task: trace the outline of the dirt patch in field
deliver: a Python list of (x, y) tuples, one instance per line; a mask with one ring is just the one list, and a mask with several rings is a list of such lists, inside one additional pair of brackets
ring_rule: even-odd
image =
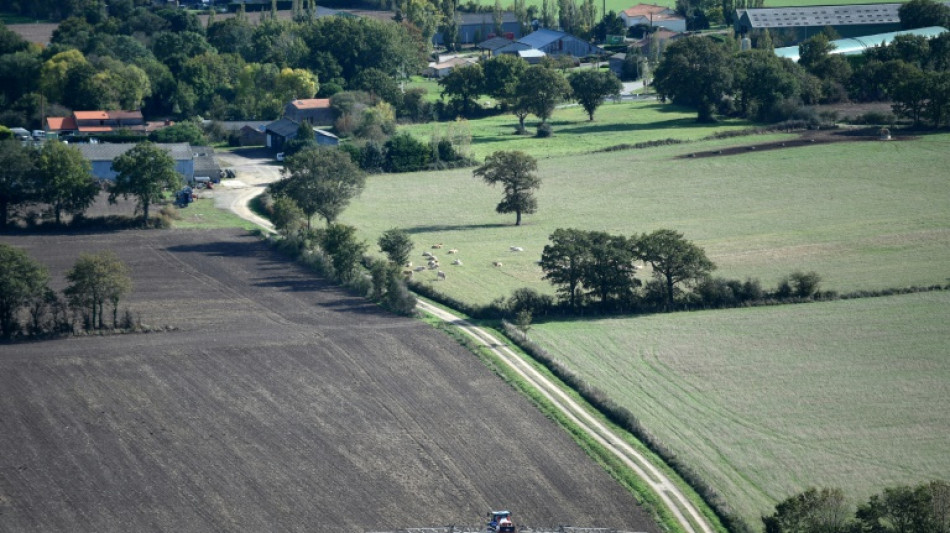
[(130, 265), (135, 289), (126, 303), (148, 323), (177, 327), (168, 333), (76, 338), (0, 346), (0, 531), (366, 531), (477, 522), (489, 508), (512, 508), (521, 523), (592, 525), (647, 532), (658, 531), (634, 500), (560, 430), (466, 350), (420, 321), (396, 317), (303, 271), (253, 238), (235, 230), (131, 232), (0, 236), (0, 241), (22, 248), (49, 267), (57, 289), (79, 253), (111, 249)]
[(822, 144), (845, 142), (893, 142), (911, 140), (917, 138), (913, 136), (892, 136), (888, 141), (882, 141), (879, 127), (856, 129), (841, 129), (809, 130), (801, 133), (797, 139), (762, 143), (750, 142), (741, 146), (737, 146), (708, 151), (701, 151), (680, 155), (677, 159), (702, 158), (746, 154), (765, 151), (777, 150)]

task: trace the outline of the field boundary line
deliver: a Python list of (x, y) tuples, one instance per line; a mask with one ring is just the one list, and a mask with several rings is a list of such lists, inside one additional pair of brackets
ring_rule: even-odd
[(686, 533), (716, 533), (714, 529), (696, 507), (664, 472), (658, 469), (645, 457), (622, 439), (618, 433), (598, 420), (553, 382), (542, 374), (487, 330), (449, 312), (422, 301), (418, 303), (419, 309), (458, 328), (464, 333), (494, 353), (499, 359), (533, 387), (572, 422), (639, 476), (661, 500)]

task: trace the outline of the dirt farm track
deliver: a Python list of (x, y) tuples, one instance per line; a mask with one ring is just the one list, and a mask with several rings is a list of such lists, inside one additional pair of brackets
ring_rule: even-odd
[(365, 531), (475, 523), (490, 508), (512, 508), (521, 524), (596, 526), (632, 531), (658, 531), (634, 500), (560, 430), (470, 354), (447, 337), (417, 320), (395, 317), (310, 275), (238, 230), (124, 232), (72, 235), (0, 236), (0, 242), (19, 246), (49, 267), (57, 290), (79, 253), (112, 249), (131, 266), (135, 290), (127, 302), (146, 324), (175, 327), (164, 332), (0, 345), (0, 531)]

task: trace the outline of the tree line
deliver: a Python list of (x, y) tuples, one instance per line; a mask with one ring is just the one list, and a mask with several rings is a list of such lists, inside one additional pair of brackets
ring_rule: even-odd
[(256, 25), (243, 15), (216, 21), (212, 13), (206, 28), (193, 13), (179, 9), (156, 9), (128, 2), (96, 3), (101, 8), (69, 11), (71, 16), (60, 23), (47, 48), (31, 45), (4, 26), (0, 28), (0, 123), (39, 127), (43, 115), (63, 115), (70, 109), (142, 109), (147, 116), (202, 116), (215, 119), (277, 119), (285, 103), (294, 98), (327, 97), (346, 88), (358, 88), (360, 74), (371, 69), (398, 79), (421, 69), (429, 48), (412, 25), (343, 17), (313, 17), (302, 11), (292, 21), (266, 17)]
[(762, 517), (765, 533), (950, 533), (950, 483), (939, 480), (912, 486), (897, 486), (884, 489), (881, 493), (875, 494), (852, 510), (841, 489), (812, 488), (790, 497), (776, 505), (774, 514)]
[(459, 66), (439, 81), (442, 91), (442, 97), (448, 99), (451, 112), (463, 116), (474, 116), (481, 112), (476, 100), (483, 94), (497, 99), (500, 111), (513, 113), (518, 119), (517, 134), (525, 133), (525, 119), (530, 115), (536, 116), (540, 121), (538, 128), (539, 137), (550, 133), (547, 122), (558, 104), (573, 99), (581, 104), (592, 121), (597, 109), (608, 96), (619, 94), (622, 88), (620, 80), (610, 72), (602, 69), (583, 69), (566, 76), (550, 64), (530, 65), (522, 58), (512, 55), (499, 55), (477, 64)]
[[(92, 173), (91, 165), (76, 147), (61, 142), (46, 142), (38, 149), (15, 140), (2, 140), (0, 144), (0, 229), (6, 229), (20, 209), (39, 204), (52, 214), (56, 226), (62, 224), (64, 215), (78, 219), (94, 202), (103, 188)], [(111, 164), (117, 175), (114, 181), (105, 186), (110, 202), (115, 203), (119, 197), (136, 199), (144, 224), (150, 224), (150, 206), (164, 200), (164, 189), (181, 187), (181, 176), (175, 169), (175, 162), (167, 152), (151, 143), (145, 142), (117, 157)], [(20, 217), (28, 220), (27, 215)]]
[[(712, 121), (715, 113), (751, 118), (756, 120), (774, 122), (801, 117), (802, 106), (845, 101), (892, 101), (895, 115), (910, 119), (916, 127), (926, 122), (937, 128), (948, 124), (950, 107), (950, 31), (931, 39), (914, 35), (898, 35), (889, 46), (878, 46), (866, 51), (863, 56), (832, 55), (834, 34), (830, 31), (817, 34), (799, 45), (800, 60), (796, 62), (775, 56), (770, 33), (766, 30), (752, 36), (755, 49), (740, 51), (735, 39), (718, 40), (708, 37), (692, 36), (670, 42), (655, 72), (654, 86), (660, 96), (696, 109), (698, 121)], [(919, 4), (932, 0), (914, 0)]]
[(113, 252), (107, 251), (91, 254), (82, 254), (65, 276), (69, 283), (60, 295), (49, 287), (50, 277), (47, 269), (18, 248), (0, 242), (0, 269), (4, 274), (0, 278), (0, 339), (74, 333), (77, 329), (98, 331), (107, 327), (107, 310), (111, 316), (111, 329), (130, 329), (137, 326), (128, 309), (120, 321), (119, 315), (119, 303), (131, 290), (132, 286), (128, 268)]

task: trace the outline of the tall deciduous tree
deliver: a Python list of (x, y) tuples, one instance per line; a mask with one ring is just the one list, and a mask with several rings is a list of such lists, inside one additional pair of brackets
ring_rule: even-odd
[(731, 58), (725, 47), (706, 37), (693, 36), (674, 41), (667, 49), (660, 64), (655, 71), (654, 86), (660, 95), (671, 98), (676, 103), (697, 108), (699, 122), (711, 122), (717, 104), (732, 87), (733, 81)]
[(352, 161), (348, 154), (336, 149), (313, 147), (301, 151), (288, 158), (282, 171), (284, 179), (277, 184), (277, 190), (293, 199), (307, 217), (309, 231), (313, 215), (319, 214), (329, 225), (339, 216), (352, 199), (361, 193), (365, 184), (365, 175)]
[(530, 214), (537, 211), (537, 202), (533, 191), (540, 187), (541, 180), (535, 173), (537, 169), (537, 161), (529, 155), (519, 151), (497, 151), (487, 157), (485, 163), (474, 170), (474, 176), (481, 179), (490, 185), (501, 184), (504, 189), (504, 197), (495, 209), (499, 213), (516, 213), (516, 225), (521, 225), (522, 214)]
[(482, 66), (478, 64), (473, 64), (455, 67), (449, 74), (437, 81), (442, 88), (442, 96), (447, 96), (456, 108), (464, 115), (470, 115), (474, 109), (477, 97), (484, 92), (484, 75)]
[(132, 196), (136, 198), (143, 213), (143, 220), (148, 223), (150, 206), (161, 199), (164, 188), (175, 189), (181, 186), (181, 176), (175, 169), (175, 162), (165, 150), (149, 142), (145, 142), (138, 145), (115, 159), (112, 165), (117, 175), (110, 189), (109, 202), (114, 204), (119, 196), (125, 198)]
[(484, 92), (498, 99), (509, 99), (515, 96), (518, 83), (522, 75), (529, 65), (526, 61), (517, 55), (507, 54), (502, 54), (493, 57), (483, 62), (484, 84)]
[(8, 221), (10, 208), (27, 203), (33, 199), (36, 189), (35, 177), (33, 173), (34, 165), (30, 150), (17, 141), (11, 139), (0, 141), (0, 228), (6, 228)]
[(60, 224), (62, 213), (74, 214), (82, 212), (93, 203), (100, 190), (91, 172), (91, 165), (77, 148), (58, 142), (46, 142), (39, 153), (36, 165), (40, 181), (38, 199), (50, 205), (55, 217), (56, 224)]
[(932, 26), (947, 26), (950, 22), (950, 8), (939, 1), (931, 0), (912, 0), (901, 5), (898, 11), (900, 21), (902, 29), (911, 29)]
[(571, 93), (571, 88), (564, 76), (555, 70), (536, 65), (528, 68), (522, 75), (518, 85), (517, 92), (518, 97), (527, 107), (536, 116), (545, 124), (552, 114), (557, 104), (568, 98)]
[(776, 511), (772, 515), (762, 518), (766, 533), (817, 533), (822, 532), (833, 533), (845, 531), (848, 507), (841, 489), (820, 489), (811, 488), (802, 493), (791, 497), (776, 505)]
[(665, 297), (667, 310), (672, 309), (675, 285), (700, 279), (716, 268), (713, 262), (708, 259), (703, 249), (684, 238), (683, 234), (669, 229), (660, 229), (648, 234), (643, 234), (637, 239), (634, 246), (638, 257), (652, 266), (654, 276), (663, 281), (665, 286)]
[(26, 305), (33, 299), (43, 294), (46, 290), (49, 277), (46, 268), (31, 258), (22, 250), (0, 242), (0, 301), (0, 338), (10, 338), (19, 328), (17, 316), (20, 309)]
[(595, 111), (603, 102), (606, 97), (619, 94), (622, 89), (622, 84), (618, 78), (609, 71), (598, 69), (585, 69), (572, 74), (569, 79), (574, 96), (589, 115), (589, 120), (593, 121)]
[(131, 290), (131, 280), (127, 266), (112, 251), (105, 251), (94, 254), (81, 254), (74, 266), (67, 272), (66, 279), (71, 283), (64, 291), (73, 306), (89, 312), (91, 328), (104, 328), (104, 307), (107, 302), (112, 304), (113, 327), (117, 327), (117, 312), (120, 299)]
[(610, 235), (605, 232), (596, 231), (588, 233), (588, 258), (584, 266), (582, 279), (584, 285), (590, 293), (598, 298), (604, 308), (608, 308), (614, 300), (623, 301), (625, 297), (629, 296), (633, 288), (638, 285), (639, 280), (635, 278), (635, 270), (633, 266), (634, 255), (626, 237)]
[(544, 273), (543, 278), (558, 286), (557, 291), (562, 300), (566, 300), (572, 309), (577, 307), (582, 296), (580, 288), (589, 254), (589, 236), (587, 232), (576, 229), (568, 229), (558, 228), (549, 238), (551, 243), (544, 246), (540, 265)]

